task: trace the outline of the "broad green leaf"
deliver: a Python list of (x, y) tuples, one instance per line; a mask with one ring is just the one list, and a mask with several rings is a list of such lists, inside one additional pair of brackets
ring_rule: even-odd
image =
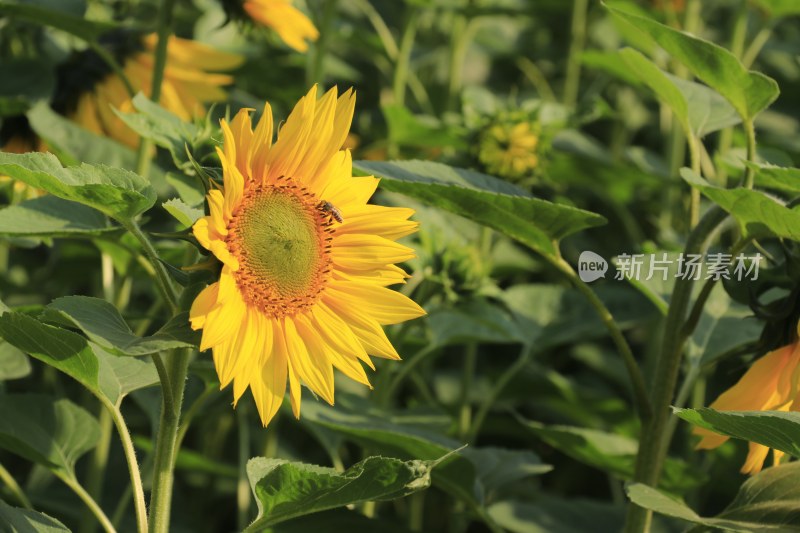
[(37, 100), (49, 100), (55, 84), (55, 74), (53, 65), (41, 59), (13, 59), (0, 61), (0, 70), (4, 74), (0, 81), (0, 116), (12, 116), (24, 114)]
[[(104, 348), (120, 355), (138, 356), (156, 353), (175, 348), (186, 348), (195, 346), (174, 336), (174, 332), (161, 330), (148, 337), (135, 336), (114, 305), (102, 299), (83, 296), (67, 296), (55, 300), (47, 306), (43, 317), (49, 320), (62, 321), (83, 331), (91, 341)], [(184, 317), (188, 328), (188, 317)], [(176, 324), (172, 323), (171, 328), (175, 328)]]
[(170, 213), (182, 226), (184, 228), (192, 226), (195, 222), (205, 214), (202, 208), (196, 207), (192, 207), (188, 205), (181, 199), (173, 198), (163, 203), (162, 205), (166, 211)]
[(62, 167), (57, 158), (52, 154), (44, 153), (13, 154), (0, 152), (0, 172), (64, 199), (75, 201), (94, 208), (116, 219), (127, 220), (147, 210), (154, 204), (156, 196), (148, 181), (134, 173), (127, 170), (100, 165), (82, 164), (76, 167)]
[(0, 340), (0, 381), (23, 378), (30, 374), (31, 370), (30, 362), (27, 356), (20, 350), (4, 341)]
[(201, 133), (201, 129), (193, 123), (187, 122), (152, 101), (140, 92), (132, 100), (133, 105), (138, 113), (122, 113), (115, 110), (118, 116), (132, 129), (142, 137), (152, 140), (155, 144), (168, 150), (179, 167), (186, 159), (186, 144), (190, 145)]
[(0, 210), (0, 235), (7, 237), (55, 237), (95, 235), (115, 230), (104, 215), (93, 209), (76, 202), (66, 200), (50, 195), (44, 195)]
[[(633, 478), (635, 460), (639, 445), (634, 439), (620, 435), (591, 429), (570, 426), (548, 425), (526, 420), (523, 424), (545, 442), (567, 455), (581, 462), (595, 467), (627, 480)], [(685, 462), (669, 458), (665, 462), (661, 485), (665, 490), (679, 492), (698, 485), (702, 480)]]
[(30, 4), (13, 3), (8, 0), (4, 0), (0, 4), (0, 15), (6, 16), (13, 20), (20, 20), (61, 30), (87, 41), (95, 41), (103, 34), (120, 26), (109, 22), (95, 21), (88, 20), (83, 17)]
[(604, 502), (581, 499), (560, 499), (549, 497), (537, 497), (535, 503), (516, 500), (501, 501), (490, 506), (488, 512), (492, 519), (504, 529), (513, 533), (584, 533), (592, 531), (601, 532), (621, 531), (624, 520), (624, 508)]
[(503, 233), (544, 254), (554, 254), (556, 250), (554, 242), (578, 231), (605, 223), (605, 219), (599, 215), (569, 206), (560, 205), (532, 197), (528, 192), (509, 183), (487, 175), (438, 163), (421, 161), (375, 162), (371, 161), (359, 161), (354, 163), (354, 168), (366, 174), (372, 174), (381, 179), (381, 185), (384, 189), (408, 195), (473, 220)]
[(746, 165), (751, 167), (755, 170), (754, 181), (756, 186), (772, 189), (783, 192), (792, 194), (796, 194), (800, 193), (800, 169), (791, 167), (782, 167), (770, 165), (763, 165), (750, 162), (746, 162)]
[(323, 531), (327, 533), (345, 533), (368, 532), (395, 533), (411, 533), (411, 530), (389, 519), (383, 520), (379, 518), (369, 518), (356, 510), (349, 510), (340, 508), (308, 515), (284, 522), (270, 528), (270, 533), (307, 533), (315, 531)]
[(77, 165), (82, 162), (92, 164), (102, 164), (127, 169), (132, 169), (136, 168), (137, 155), (135, 150), (121, 144), (106, 136), (96, 134), (82, 127), (76, 123), (53, 111), (47, 103), (41, 101), (26, 114), (31, 127), (37, 135), (46, 141), (51, 151), (57, 154), (64, 163)]
[(733, 216), (739, 223), (744, 233), (750, 236), (759, 237), (772, 235), (782, 238), (788, 238), (794, 240), (800, 240), (800, 211), (788, 208), (777, 200), (762, 192), (744, 188), (724, 189), (712, 185), (689, 169), (683, 168), (680, 175), (692, 186), (698, 189), (707, 197)]
[(250, 459), (247, 465), (247, 473), (258, 508), (258, 518), (245, 530), (249, 532), (260, 531), (268, 526), (300, 516), (316, 512), (368, 501), (392, 500), (426, 488), (430, 485), (430, 472), (435, 463), (431, 461), (404, 461), (397, 459), (371, 456), (340, 473), (334, 469), (277, 459), (258, 458)]
[(633, 75), (637, 76), (640, 82), (648, 86), (655, 94), (660, 101), (672, 109), (687, 136), (691, 135), (701, 138), (707, 134), (738, 123), (740, 119), (735, 110), (724, 98), (714, 91), (700, 84), (675, 77), (663, 71), (654, 63), (636, 50), (628, 48), (619, 52), (623, 59), (628, 65)]
[[(408, 422), (404, 423), (386, 413), (370, 413), (367, 406), (360, 412), (349, 412), (346, 407), (349, 400), (342, 398), (335, 409), (327, 407), (318, 402), (309, 404), (304, 407), (304, 418), (314, 423), (334, 431), (363, 446), (387, 455), (408, 459), (435, 460), (460, 447), (461, 443), (429, 429)], [(462, 499), (472, 502), (482, 499), (481, 488), (476, 486), (475, 467), (466, 457), (466, 450), (447, 458), (436, 470), (432, 476), (435, 484)]]
[(485, 491), (499, 490), (507, 487), (513, 483), (532, 476), (541, 475), (554, 470), (551, 465), (543, 463), (538, 455), (530, 451), (524, 450), (516, 450), (494, 447), (469, 447), (460, 452), (466, 457), (472, 461), (476, 468), (479, 482), (483, 485)]
[(58, 399), (32, 394), (1, 394), (0, 399), (0, 447), (41, 465), (73, 477), (76, 460), (96, 445), (100, 437), (100, 428), (95, 418), (85, 410), (66, 399)]
[(638, 483), (629, 485), (626, 490), (631, 501), (642, 507), (670, 516), (715, 529), (744, 532), (779, 532), (800, 531), (800, 485), (796, 482), (800, 474), (800, 463), (794, 462), (766, 469), (744, 482), (735, 498), (727, 508), (715, 517), (701, 517), (684, 503), (648, 486)]
[(774, 101), (779, 93), (778, 85), (774, 80), (758, 72), (748, 71), (734, 55), (718, 45), (671, 28), (648, 18), (632, 14), (620, 9), (608, 7), (612, 14), (651, 37), (674, 58), (687, 67), (695, 76), (714, 89), (727, 99), (744, 120), (751, 120)]
[(800, 457), (800, 413), (796, 412), (768, 411), (719, 411), (708, 408), (698, 409), (674, 409), (675, 414), (681, 418), (695, 425), (729, 437), (755, 442), (771, 448), (778, 449), (796, 457)]
[(12, 507), (0, 499), (0, 523), (4, 524), (8, 529), (9, 533), (68, 533), (71, 531), (59, 521), (45, 514), (32, 510)]
[(0, 337), (13, 346), (74, 378), (99, 398), (114, 405), (118, 405), (129, 392), (158, 383), (158, 377), (153, 363), (147, 360), (112, 355), (96, 345), (92, 345), (81, 335), (64, 329), (44, 324), (25, 314), (14, 312), (6, 312), (0, 316)]
[(581, 56), (582, 63), (587, 67), (601, 70), (631, 85), (638, 85), (642, 82), (635, 72), (632, 72), (628, 64), (619, 53), (595, 50), (585, 50)]
[(759, 6), (768, 12), (771, 16), (776, 18), (800, 14), (800, 3), (795, 0), (753, 0), (753, 3)]
[(459, 149), (466, 149), (463, 133), (449, 129), (438, 120), (432, 117), (415, 116), (405, 106), (389, 105), (381, 108), (387, 123), (389, 140), (401, 146), (408, 146), (420, 148), (432, 148), (451, 147)]
[(482, 342), (503, 344), (528, 342), (530, 338), (508, 310), (497, 304), (485, 299), (472, 299), (461, 303), (454, 307), (438, 308), (431, 311), (427, 320), (431, 331), (432, 343), (437, 346), (443, 346), (476, 342)]

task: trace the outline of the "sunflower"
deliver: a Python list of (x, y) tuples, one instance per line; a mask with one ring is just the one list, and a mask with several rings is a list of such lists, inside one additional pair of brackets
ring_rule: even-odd
[[(772, 351), (757, 360), (735, 385), (723, 393), (710, 407), (722, 411), (759, 411), (766, 410), (789, 411), (800, 411), (800, 341), (796, 340), (792, 343)], [(748, 455), (741, 471), (748, 474), (755, 474), (761, 471), (769, 450), (766, 446), (750, 442)], [(729, 439), (729, 438), (702, 428), (695, 428), (694, 433), (703, 437), (697, 447), (699, 449), (714, 449)], [(785, 452), (773, 449), (773, 462), (778, 465)]]
[(306, 52), (308, 48), (306, 40), (315, 41), (319, 38), (319, 32), (311, 21), (299, 10), (292, 5), (292, 0), (245, 0), (240, 6), (254, 22), (272, 29), (289, 46), (299, 52)]
[[(231, 70), (242, 64), (243, 58), (239, 55), (222, 52), (202, 43), (172, 36), (168, 41), (167, 58), (161, 92), (160, 104), (185, 121), (206, 113), (204, 104), (226, 100), (226, 93), (221, 87), (233, 83), (233, 76), (214, 72)], [(109, 72), (91, 88), (78, 96), (77, 102), (69, 112), (69, 117), (90, 131), (113, 138), (131, 147), (138, 146), (139, 138), (115, 113), (114, 108), (126, 114), (134, 111), (131, 99), (123, 80), (115, 74)], [(124, 60), (122, 68), (134, 91), (150, 96), (155, 59), (154, 53), (157, 42), (157, 34), (150, 34), (142, 37), (142, 47)]]
[(249, 386), (255, 399), (262, 422), (266, 427), (282, 402), (288, 378), (293, 413), (299, 417), (302, 383), (332, 405), (334, 401), (334, 367), (356, 381), (371, 387), (361, 362), (374, 369), (370, 356), (400, 359), (380, 326), (406, 321), (425, 314), (415, 302), (387, 287), (404, 282), (408, 275), (394, 264), (414, 258), (413, 250), (394, 241), (416, 231), (418, 223), (408, 220), (414, 210), (367, 204), (379, 181), (373, 177), (353, 177), (350, 151), (342, 149), (354, 112), (355, 95), (350, 89), (339, 97), (334, 87), (318, 101), (316, 85), (298, 102), (273, 143), (273, 120), (268, 103), (254, 131), (248, 110), (241, 110), (229, 124), (222, 120), (223, 149), (217, 149), (223, 165), (223, 190), (211, 190), (207, 196), (210, 214), (195, 222), (193, 234), (222, 264), (219, 281), (203, 289), (189, 311), (192, 329), (202, 329), (201, 351), (211, 348), (222, 389), (233, 382), (234, 406)]
[(518, 181), (530, 177), (536, 172), (539, 165), (540, 132), (537, 124), (528, 120), (520, 121), (505, 121), (494, 123), (484, 130), (480, 135), (477, 148), (477, 156), (479, 161), (489, 173), (513, 181)]

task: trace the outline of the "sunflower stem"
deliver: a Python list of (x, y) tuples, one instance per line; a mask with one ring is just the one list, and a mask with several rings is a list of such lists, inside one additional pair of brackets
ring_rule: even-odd
[[(162, 85), (167, 58), (167, 52), (169, 39), (172, 32), (175, 0), (163, 0), (158, 13), (157, 30), (157, 42), (154, 57), (154, 66), (150, 94), (150, 98), (154, 103), (159, 104)], [(144, 177), (148, 177), (151, 163), (151, 154), (155, 144), (150, 140), (142, 137), (137, 155), (137, 173)]]
[[(657, 486), (667, 446), (666, 433), (670, 416), (670, 406), (674, 397), (686, 339), (682, 332), (687, 316), (694, 281), (688, 278), (678, 277), (675, 282), (666, 319), (662, 341), (662, 347), (657, 360), (651, 397), (653, 408), (652, 415), (642, 426), (634, 476), (634, 481), (653, 487)], [(685, 245), (684, 255), (702, 253), (710, 236), (728, 216), (723, 210), (715, 206), (710, 209), (690, 234)], [(651, 511), (633, 504), (628, 507), (625, 529), (626, 533), (640, 533), (649, 531), (652, 515)]]
[(54, 472), (85, 504), (89, 509), (103, 528), (106, 533), (116, 533), (116, 530), (100, 506), (75, 478), (74, 475), (60, 472)]
[(33, 509), (32, 504), (22, 489), (7, 469), (0, 463), (0, 481), (4, 483), (13, 495), (22, 506), (27, 509)]
[(149, 238), (144, 234), (136, 221), (131, 220), (121, 221), (123, 225), (140, 243), (147, 258), (155, 271), (158, 288), (173, 313), (177, 311), (178, 307), (178, 295), (176, 290), (164, 265), (159, 258), (157, 253)]
[(111, 415), (111, 419), (118, 433), (128, 467), (131, 484), (128, 488), (132, 492), (137, 523), (137, 533), (146, 533), (148, 529), (148, 519), (141, 474), (141, 470), (139, 466), (130, 433), (118, 405), (114, 405), (104, 402), (106, 408)]
[[(111, 415), (107, 409), (101, 408), (98, 416), (98, 420), (100, 428), (100, 438), (97, 445), (93, 451), (86, 476), (86, 488), (87, 492), (93, 499), (97, 500), (102, 494), (104, 475), (108, 460), (110, 448), (112, 432), (112, 419)], [(79, 529), (82, 533), (90, 533), (96, 530), (96, 525), (92, 513), (87, 511), (82, 517)]]
[(168, 360), (166, 371), (166, 382), (162, 381), (162, 407), (155, 446), (154, 476), (150, 502), (150, 533), (169, 533), (169, 526), (171, 501), (174, 476), (175, 458), (177, 454), (177, 441), (180, 417), (190, 354), (190, 350), (176, 350)]

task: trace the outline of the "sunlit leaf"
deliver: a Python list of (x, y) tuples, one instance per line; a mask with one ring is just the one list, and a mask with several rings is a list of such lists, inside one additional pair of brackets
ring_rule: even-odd
[(701, 517), (684, 503), (653, 488), (639, 483), (629, 485), (626, 489), (630, 500), (640, 506), (663, 514), (715, 529), (744, 532), (793, 531), (800, 531), (800, 486), (797, 482), (800, 471), (800, 463), (794, 462), (766, 469), (744, 482), (732, 503), (722, 512), (713, 518)]
[(800, 413), (794, 412), (772, 411), (719, 411), (709, 408), (698, 409), (675, 409), (675, 414), (681, 418), (695, 425), (729, 437), (755, 442), (787, 453), (796, 457), (800, 457)]
[[(172, 331), (159, 331), (151, 336), (143, 337), (136, 336), (113, 305), (103, 299), (81, 296), (68, 296), (54, 300), (47, 308), (44, 316), (48, 319), (66, 320), (66, 324), (80, 329), (88, 336), (90, 340), (106, 349), (119, 354), (135, 356), (152, 354), (175, 348), (193, 347), (193, 345), (175, 337)], [(189, 329), (188, 317), (184, 317), (187, 331)]]
[(63, 167), (53, 154), (44, 153), (13, 154), (0, 152), (0, 172), (64, 199), (75, 201), (94, 208), (114, 218), (124, 220), (129, 219), (147, 210), (154, 204), (156, 196), (154, 191), (147, 180), (128, 170), (100, 165), (83, 164), (73, 167)]
[(10, 237), (54, 237), (96, 235), (115, 230), (104, 215), (93, 209), (76, 202), (65, 200), (54, 196), (46, 195), (0, 209), (0, 235)]
[(692, 186), (698, 189), (707, 197), (733, 216), (738, 222), (746, 234), (755, 237), (772, 235), (793, 240), (800, 240), (800, 211), (787, 207), (776, 199), (760, 191), (743, 188), (725, 189), (714, 186), (685, 167), (681, 172), (681, 176)]
[(204, 211), (200, 208), (188, 206), (182, 199), (173, 198), (163, 203), (162, 205), (166, 211), (170, 213), (184, 228), (191, 226), (200, 218), (204, 215)]
[(379, 457), (370, 457), (341, 472), (334, 469), (277, 459), (259, 458), (250, 459), (247, 466), (247, 473), (258, 507), (258, 518), (245, 530), (249, 532), (260, 531), (268, 526), (303, 515), (367, 501), (378, 501), (395, 499), (426, 488), (430, 485), (430, 477), (433, 461), (403, 461), (398, 459)]
[(0, 381), (7, 380), (23, 378), (30, 374), (31, 370), (30, 362), (27, 356), (21, 351), (15, 347), (4, 341), (0, 340)]
[(766, 75), (753, 71), (748, 71), (732, 53), (717, 45), (671, 28), (648, 18), (636, 15), (617, 8), (609, 7), (613, 15), (650, 36), (675, 59), (683, 64), (698, 78), (724, 96), (745, 120), (750, 120), (767, 107), (777, 98), (779, 91), (777, 83)]
[(493, 228), (544, 254), (555, 254), (554, 242), (580, 230), (604, 224), (605, 220), (602, 216), (576, 208), (557, 204), (535, 198), (526, 191), (507, 182), (473, 171), (425, 161), (408, 161), (386, 162), (360, 161), (354, 163), (354, 168), (365, 174), (372, 174), (381, 179), (381, 186), (388, 190), (408, 195)]

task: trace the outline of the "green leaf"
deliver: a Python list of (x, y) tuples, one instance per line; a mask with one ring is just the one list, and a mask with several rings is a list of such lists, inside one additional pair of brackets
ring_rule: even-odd
[(675, 414), (686, 421), (698, 426), (726, 436), (754, 442), (783, 451), (796, 457), (800, 457), (800, 413), (794, 412), (770, 411), (719, 411), (708, 408), (698, 409), (674, 409)]
[(485, 491), (499, 490), (507, 487), (513, 483), (532, 476), (542, 475), (553, 470), (551, 465), (543, 463), (538, 455), (530, 451), (524, 450), (516, 450), (494, 447), (469, 447), (460, 452), (473, 463), (477, 470), (478, 479)]
[(627, 486), (626, 490), (631, 501), (642, 507), (667, 515), (715, 529), (744, 532), (775, 532), (800, 531), (800, 485), (796, 482), (800, 474), (800, 463), (792, 462), (767, 469), (747, 480), (741, 487), (735, 498), (725, 510), (715, 517), (711, 518), (701, 517), (684, 503), (648, 486), (638, 483)]
[(419, 148), (446, 147), (452, 147), (458, 149), (466, 149), (463, 133), (449, 129), (436, 119), (432, 117), (415, 116), (405, 106), (388, 105), (381, 108), (387, 123), (389, 141), (401, 146), (406, 146)]
[(41, 59), (12, 59), (0, 61), (0, 70), (4, 75), (0, 80), (0, 116), (13, 116), (23, 114), (38, 100), (49, 100), (55, 85), (55, 74), (53, 65)]
[(132, 100), (133, 106), (139, 113), (122, 113), (116, 110), (116, 114), (133, 130), (139, 135), (153, 141), (156, 145), (168, 150), (178, 167), (186, 160), (186, 144), (192, 145), (193, 141), (199, 137), (201, 132), (200, 128), (194, 124), (183, 120), (174, 114), (157, 104), (153, 102), (142, 93), (138, 93)]
[[(143, 337), (135, 336), (114, 305), (102, 299), (82, 296), (67, 296), (55, 300), (47, 306), (43, 318), (49, 320), (60, 321), (80, 329), (95, 343), (105, 349), (121, 355), (136, 356), (152, 354), (175, 348), (186, 348), (195, 346), (178, 338), (169, 330), (156, 332), (153, 336)], [(184, 317), (188, 328), (188, 317)], [(172, 323), (170, 328), (174, 329), (176, 324)]]
[(23, 378), (30, 374), (31, 370), (30, 362), (27, 356), (17, 348), (4, 341), (0, 341), (0, 381)]
[[(596, 430), (570, 426), (546, 425), (534, 421), (520, 420), (524, 425), (545, 442), (574, 459), (627, 480), (632, 479), (638, 446), (635, 440), (625, 436)], [(669, 458), (665, 462), (661, 485), (665, 490), (679, 492), (698, 485), (702, 480), (685, 462)]]
[(753, 3), (759, 6), (768, 12), (772, 17), (777, 18), (800, 14), (800, 4), (795, 0), (753, 0)]
[(707, 87), (697, 83), (675, 77), (664, 71), (638, 51), (628, 48), (619, 52), (633, 74), (654, 92), (658, 99), (672, 109), (686, 134), (701, 138), (707, 134), (739, 123), (740, 119), (735, 110), (722, 96)]
[(21, 20), (35, 24), (54, 28), (63, 31), (87, 41), (96, 41), (100, 36), (109, 31), (120, 27), (110, 22), (92, 21), (79, 16), (69, 14), (63, 11), (56, 11), (30, 4), (14, 3), (4, 0), (0, 5), (0, 14), (16, 20)]
[(268, 526), (307, 514), (368, 501), (381, 501), (395, 499), (426, 488), (430, 485), (430, 473), (435, 462), (418, 460), (410, 461), (380, 457), (370, 457), (339, 473), (334, 469), (277, 459), (258, 458), (250, 459), (247, 465), (247, 473), (258, 508), (258, 518), (245, 530), (251, 532), (260, 531)]
[(549, 497), (537, 497), (537, 501), (533, 503), (514, 500), (509, 500), (496, 503), (489, 507), (488, 512), (492, 519), (505, 529), (513, 533), (585, 533), (590, 531), (603, 532), (621, 531), (624, 520), (624, 508), (603, 502), (581, 499), (560, 499)]
[(162, 205), (166, 211), (170, 213), (182, 226), (184, 228), (192, 226), (195, 222), (205, 214), (202, 208), (196, 207), (192, 207), (188, 205), (181, 199), (173, 198), (163, 203)]
[(691, 36), (645, 17), (638, 16), (619, 9), (608, 7), (613, 15), (651, 37), (675, 59), (687, 67), (695, 76), (714, 89), (727, 99), (744, 120), (751, 120), (774, 101), (779, 93), (778, 85), (774, 80), (758, 72), (747, 70), (735, 56), (723, 48), (711, 42)]
[(770, 165), (763, 165), (751, 162), (744, 163), (755, 170), (754, 178), (754, 182), (756, 186), (772, 189), (783, 192), (793, 194), (800, 193), (800, 169), (791, 167), (782, 167)]
[(136, 169), (137, 155), (135, 150), (121, 144), (106, 136), (96, 134), (82, 127), (76, 123), (53, 111), (47, 103), (41, 101), (26, 114), (31, 127), (37, 135), (46, 141), (51, 151), (57, 154), (62, 161), (71, 165), (76, 165), (82, 162), (93, 164), (101, 164), (128, 169)]
[(59, 521), (45, 514), (31, 510), (12, 507), (0, 499), (0, 522), (5, 525), (10, 533), (68, 533), (71, 531)]
[(150, 208), (155, 203), (156, 195), (147, 180), (132, 172), (122, 169), (99, 165), (82, 164), (76, 167), (62, 167), (57, 158), (51, 153), (36, 153), (20, 154), (0, 153), (0, 172), (64, 199), (78, 202), (96, 209), (113, 218), (120, 220), (128, 220)]
[(438, 308), (431, 311), (427, 320), (430, 328), (433, 346), (443, 346), (462, 344), (472, 342), (481, 342), (503, 344), (528, 342), (531, 338), (508, 310), (499, 305), (488, 300), (475, 298), (460, 303), (455, 307)]
[(112, 355), (97, 345), (92, 345), (81, 335), (64, 329), (44, 324), (29, 316), (16, 312), (6, 312), (0, 316), (0, 335), (5, 341), (37, 359), (61, 371), (75, 379), (103, 401), (118, 405), (126, 395), (132, 391), (152, 385), (159, 381), (153, 362), (146, 360)]
[(106, 217), (95, 210), (78, 203), (53, 196), (45, 195), (0, 210), (0, 235), (7, 237), (56, 237), (90, 235), (97, 235), (117, 229), (110, 225)]
[(693, 187), (697, 188), (707, 197), (733, 216), (739, 223), (744, 233), (750, 236), (759, 237), (772, 235), (782, 238), (788, 238), (794, 240), (800, 240), (800, 214), (797, 210), (788, 208), (777, 200), (762, 192), (744, 188), (724, 189), (712, 185), (689, 169), (683, 168), (680, 175)]
[(381, 179), (381, 185), (384, 189), (408, 195), (470, 219), (499, 231), (544, 254), (553, 255), (556, 250), (554, 242), (583, 229), (604, 224), (606, 220), (601, 216), (587, 211), (534, 198), (526, 191), (511, 184), (490, 176), (469, 170), (452, 167), (439, 163), (419, 161), (378, 162), (368, 161), (354, 162), (354, 168), (366, 174), (373, 174)]
[[(365, 404), (359, 412), (347, 410), (348, 398), (339, 397), (336, 409), (325, 406), (318, 402), (305, 405), (303, 413), (305, 419), (336, 432), (361, 445), (387, 455), (408, 459), (435, 460), (460, 447), (460, 443), (427, 428), (416, 425), (411, 421), (403, 421), (383, 412), (377, 413), (369, 411)], [(434, 483), (457, 497), (473, 503), (481, 499), (480, 488), (476, 488), (475, 468), (464, 452), (449, 457), (435, 470), (433, 478)]]
[(0, 398), (0, 446), (33, 462), (46, 466), (52, 470), (74, 477), (75, 462), (84, 454), (96, 446), (100, 436), (99, 424), (87, 411), (66, 399), (58, 399), (32, 394), (2, 394)]

